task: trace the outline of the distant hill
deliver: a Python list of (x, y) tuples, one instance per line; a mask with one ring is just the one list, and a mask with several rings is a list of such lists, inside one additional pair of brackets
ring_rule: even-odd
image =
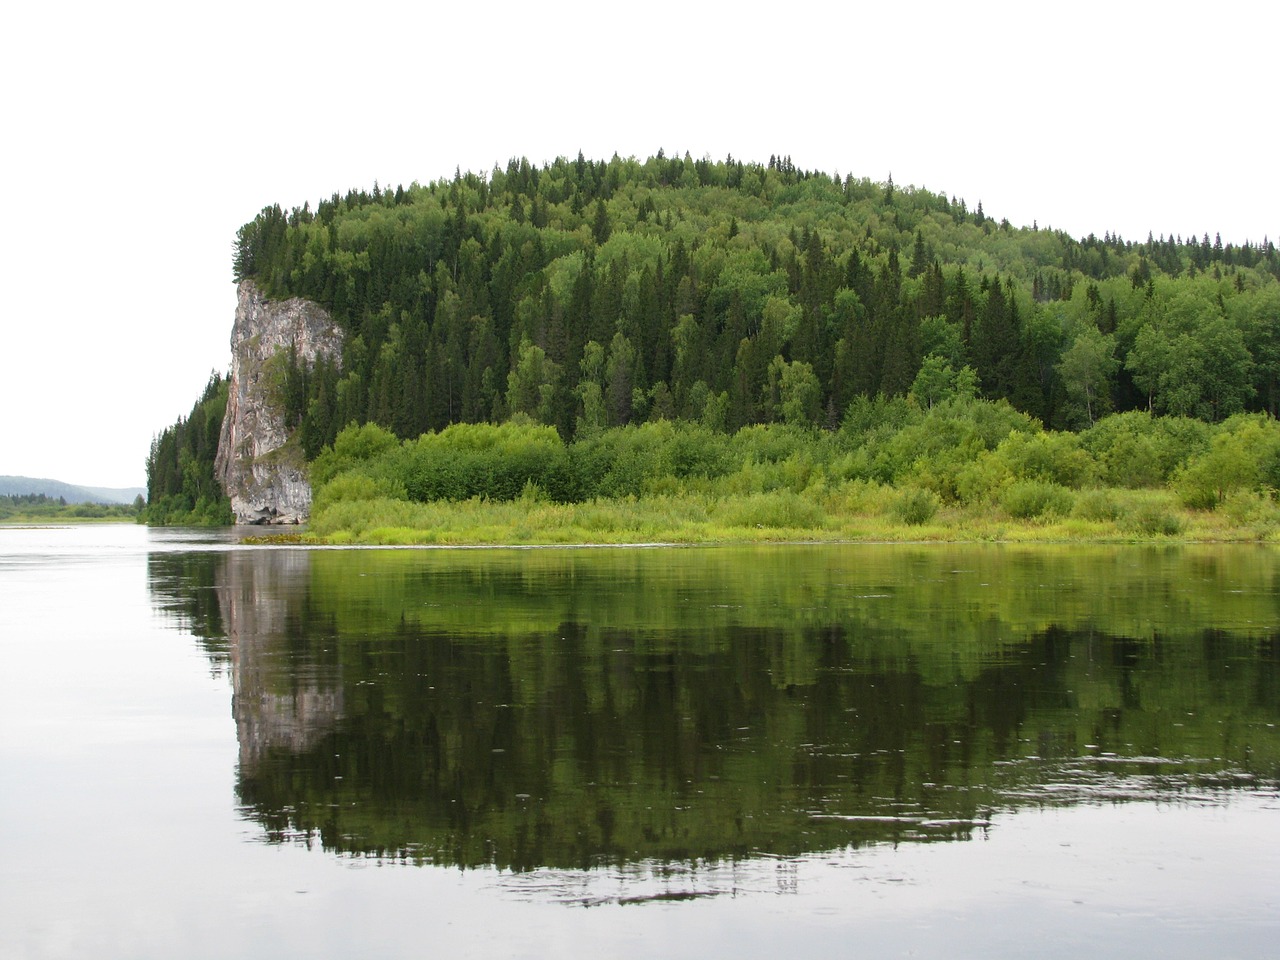
[(16, 476), (0, 476), (0, 496), (17, 496), (29, 494), (42, 494), (51, 498), (61, 498), (70, 504), (79, 503), (131, 504), (139, 494), (145, 498), (145, 488), (114, 488), (84, 487), (70, 484), (57, 480)]

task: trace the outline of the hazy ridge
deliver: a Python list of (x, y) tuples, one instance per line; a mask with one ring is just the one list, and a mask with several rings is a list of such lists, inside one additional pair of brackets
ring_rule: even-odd
[(30, 494), (42, 494), (51, 498), (62, 498), (68, 503), (83, 503), (132, 504), (137, 496), (146, 496), (146, 490), (142, 487), (116, 488), (83, 486), (52, 479), (20, 476), (0, 476), (0, 496), (18, 496)]

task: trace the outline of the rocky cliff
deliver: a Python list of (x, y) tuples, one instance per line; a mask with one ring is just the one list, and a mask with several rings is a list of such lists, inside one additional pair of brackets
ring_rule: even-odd
[(250, 280), (239, 283), (237, 308), (231, 340), (232, 360), (229, 395), (214, 470), (231, 502), (237, 523), (299, 523), (308, 519), (312, 496), (302, 450), (285, 424), (280, 395), (281, 361), (294, 349), (298, 363), (313, 364), (321, 355), (340, 361), (342, 333), (325, 309), (301, 298), (275, 302), (267, 300)]

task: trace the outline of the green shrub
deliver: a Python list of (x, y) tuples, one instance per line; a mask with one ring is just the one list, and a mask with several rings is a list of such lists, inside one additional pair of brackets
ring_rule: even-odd
[(864, 439), (872, 465), (869, 477), (888, 483), (910, 482), (933, 490), (945, 500), (964, 500), (962, 477), (984, 453), (990, 451), (1012, 434), (1035, 433), (1041, 429), (1038, 423), (1003, 402), (952, 400), (937, 405), (894, 430), (871, 431)]
[(908, 423), (917, 421), (921, 415), (919, 408), (904, 397), (885, 398), (882, 394), (875, 397), (858, 395), (850, 403), (843, 418), (839, 432), (840, 440), (846, 447), (859, 445), (867, 440), (870, 435), (885, 432), (892, 436)]
[(731, 438), (728, 451), (736, 463), (755, 462), (781, 462), (799, 455), (811, 456), (822, 441), (820, 436), (811, 431), (797, 426), (774, 423), (743, 427)]
[(983, 451), (971, 462), (963, 466), (956, 474), (954, 484), (957, 498), (960, 502), (971, 505), (997, 498), (1000, 491), (1011, 482), (1007, 463), (989, 451)]
[(414, 441), (406, 441), (399, 451), (388, 454), (380, 464), (388, 478), (402, 483), (410, 499), (418, 502), (457, 501), (480, 497), (504, 502), (519, 498), (529, 482), (536, 484), (553, 500), (564, 500), (572, 497), (568, 452), (555, 429), (521, 418), (502, 424), (455, 424), (436, 434), (425, 434)]
[(407, 499), (407, 494), (403, 484), (388, 478), (371, 476), (355, 468), (340, 474), (315, 489), (313, 500), (313, 511), (321, 511), (339, 503), (369, 501), (379, 499)]
[(1221, 505), (1219, 509), (1233, 525), (1241, 527), (1260, 524), (1268, 526), (1273, 525), (1280, 519), (1280, 508), (1269, 494), (1250, 491), (1241, 491), (1228, 496)]
[(1091, 521), (1117, 521), (1124, 513), (1121, 505), (1113, 494), (1106, 490), (1089, 490), (1078, 495), (1071, 512), (1072, 516)]
[(1105, 417), (1079, 436), (1082, 447), (1091, 453), (1098, 465), (1101, 482), (1109, 486), (1132, 488), (1155, 487), (1166, 483), (1181, 465), (1207, 448), (1211, 428), (1201, 421), (1180, 417), (1155, 417), (1144, 411), (1131, 411)]
[(1022, 480), (1009, 485), (1000, 495), (1000, 506), (1012, 517), (1018, 519), (1028, 519), (1065, 516), (1072, 510), (1074, 499), (1070, 491), (1056, 484), (1035, 480)]
[(1200, 510), (1211, 510), (1217, 506), (1222, 495), (1222, 491), (1214, 482), (1210, 473), (1202, 468), (1180, 471), (1174, 482), (1174, 487), (1183, 505), (1191, 509)]
[(339, 432), (332, 446), (324, 448), (310, 466), (309, 471), (312, 485), (322, 485), (340, 473), (358, 464), (375, 460), (399, 447), (400, 441), (391, 431), (372, 423), (361, 425), (351, 424)]
[(1075, 434), (1061, 432), (1039, 433), (1014, 432), (1009, 434), (997, 447), (995, 455), (1007, 465), (1011, 476), (1020, 480), (1038, 480), (1064, 487), (1077, 489), (1093, 480), (1097, 471), (1092, 455), (1081, 447), (1079, 439)]
[(825, 515), (818, 505), (789, 490), (781, 490), (767, 493), (753, 494), (744, 498), (723, 502), (713, 513), (713, 521), (719, 525), (731, 527), (755, 527), (781, 529), (811, 529), (823, 526)]
[(1122, 522), (1123, 527), (1131, 532), (1147, 535), (1177, 536), (1183, 532), (1183, 521), (1160, 504), (1148, 502), (1140, 505)]
[(615, 498), (640, 495), (644, 491), (646, 479), (657, 473), (657, 462), (659, 458), (660, 432), (647, 423), (642, 427), (630, 426), (609, 430), (573, 444), (570, 453), (570, 471), (575, 500), (585, 500), (597, 497)]
[(848, 517), (857, 515), (872, 516), (889, 514), (899, 497), (899, 491), (873, 481), (856, 479), (836, 482), (822, 493), (820, 501), (828, 515)]
[(663, 459), (671, 476), (681, 479), (692, 477), (715, 478), (729, 471), (731, 463), (729, 445), (729, 438), (700, 424), (683, 422), (669, 424), (665, 421), (660, 421), (671, 429)]
[(200, 496), (194, 501), (181, 494), (166, 494), (147, 504), (142, 519), (150, 525), (213, 526), (231, 525), (234, 521), (229, 499), (224, 496), (208, 497)]
[(934, 517), (940, 505), (940, 499), (933, 491), (914, 487), (910, 487), (902, 490), (890, 508), (891, 515), (900, 522), (907, 525), (923, 525)]
[(1212, 509), (1236, 491), (1259, 491), (1263, 486), (1270, 487), (1271, 474), (1280, 456), (1280, 425), (1268, 417), (1256, 415), (1240, 415), (1229, 419), (1219, 426), (1212, 437), (1209, 448), (1182, 466), (1175, 474), (1172, 483), (1184, 505), (1193, 509)]

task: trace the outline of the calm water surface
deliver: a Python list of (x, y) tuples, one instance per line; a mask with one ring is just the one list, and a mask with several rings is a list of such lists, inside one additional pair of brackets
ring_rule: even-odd
[(1280, 923), (1280, 552), (1259, 548), (828, 546), (550, 550), (315, 550), (241, 545), (235, 535), (111, 526), (0, 530), (0, 957), (562, 956), (1273, 956)]

